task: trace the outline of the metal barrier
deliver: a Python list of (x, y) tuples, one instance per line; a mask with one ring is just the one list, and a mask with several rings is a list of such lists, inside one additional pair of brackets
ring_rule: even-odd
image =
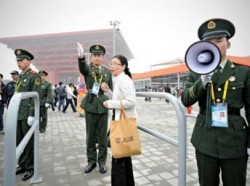
[(167, 142), (174, 145), (178, 147), (178, 186), (185, 186), (186, 184), (186, 159), (187, 155), (186, 144), (186, 119), (184, 106), (182, 104), (177, 98), (172, 95), (168, 93), (164, 93), (156, 92), (158, 93), (148, 92), (137, 92), (135, 96), (140, 97), (163, 98), (168, 99), (175, 109), (176, 111), (178, 122), (178, 140), (175, 139), (165, 135), (163, 135), (158, 132), (152, 130), (145, 127), (140, 124), (138, 124), (138, 129), (139, 129), (166, 142)]
[[(16, 163), (34, 132), (34, 174), (29, 183), (33, 184), (42, 182), (42, 178), (39, 174), (39, 115), (40, 107), (39, 96), (37, 92), (24, 92), (22, 93), (18, 93), (13, 96), (9, 104), (7, 116), (5, 128), (4, 159), (4, 186), (12, 186), (16, 185), (16, 177), (15, 173), (16, 169)], [(35, 121), (34, 123), (17, 148), (16, 146), (16, 134), (17, 122), (18, 112), (21, 100), (30, 98), (34, 96), (35, 108)]]

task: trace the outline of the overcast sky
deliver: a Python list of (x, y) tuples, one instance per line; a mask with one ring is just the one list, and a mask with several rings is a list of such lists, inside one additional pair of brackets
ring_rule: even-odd
[[(197, 30), (201, 23), (208, 19), (216, 17), (228, 19), (233, 22), (236, 28), (236, 34), (231, 40), (231, 48), (228, 52), (229, 55), (246, 56), (250, 56), (250, 28), (249, 24), (250, 16), (250, 0), (1, 0), (0, 5), (0, 38), (6, 37), (35, 35), (66, 32), (83, 31), (87, 30), (108, 29), (113, 27), (109, 25), (110, 20), (118, 20), (120, 23), (120, 30), (135, 58), (128, 63), (132, 73), (144, 72), (150, 70), (150, 65), (180, 58), (184, 58), (186, 50), (192, 43), (198, 41)], [(10, 78), (9, 74), (13, 69), (17, 69), (14, 53), (4, 45), (0, 44), (0, 73), (4, 74), (5, 78)]]

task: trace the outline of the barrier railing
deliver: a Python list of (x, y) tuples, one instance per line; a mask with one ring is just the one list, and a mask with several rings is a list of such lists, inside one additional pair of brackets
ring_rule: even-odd
[(175, 110), (177, 115), (178, 125), (178, 140), (177, 140), (166, 135), (160, 134), (160, 133), (147, 128), (140, 124), (138, 124), (138, 129), (139, 129), (149, 134), (162, 140), (178, 147), (178, 186), (185, 186), (186, 184), (186, 159), (187, 155), (186, 144), (186, 121), (185, 110), (183, 106), (179, 100), (175, 97), (172, 95), (168, 93), (162, 93), (156, 92), (158, 93), (148, 92), (137, 92), (136, 95), (138, 97), (142, 97), (161, 98), (168, 99), (169, 101), (173, 106)]
[[(16, 163), (26, 146), (29, 140), (34, 132), (34, 174), (29, 183), (33, 184), (42, 182), (42, 178), (39, 173), (39, 115), (40, 107), (39, 96), (37, 92), (24, 92), (22, 93), (18, 93), (13, 96), (10, 102), (8, 109), (5, 128), (4, 157), (4, 186), (12, 186), (16, 185), (16, 177), (15, 173), (16, 169)], [(17, 148), (16, 146), (16, 134), (17, 122), (18, 112), (21, 100), (30, 98), (34, 96), (35, 108), (35, 121), (34, 123)]]

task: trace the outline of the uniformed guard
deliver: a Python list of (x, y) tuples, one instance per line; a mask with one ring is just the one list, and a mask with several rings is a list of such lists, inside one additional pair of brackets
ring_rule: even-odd
[[(107, 151), (107, 133), (108, 111), (103, 105), (103, 102), (107, 100), (108, 98), (100, 88), (101, 84), (105, 81), (112, 90), (112, 76), (109, 70), (101, 65), (104, 59), (105, 49), (102, 45), (94, 45), (90, 47), (91, 58), (91, 62), (92, 63), (88, 64), (85, 59), (83, 50), (82, 45), (78, 43), (78, 64), (81, 74), (85, 77), (85, 81), (87, 90), (87, 94), (83, 100), (81, 104), (81, 108), (85, 109), (86, 133), (86, 137), (88, 165), (85, 168), (85, 173), (90, 173), (96, 166), (97, 162), (99, 166), (99, 171), (102, 173), (106, 173), (107, 169), (106, 165)], [(97, 154), (96, 141), (98, 142), (98, 152)]]
[[(250, 145), (249, 140), (250, 108), (250, 71), (248, 67), (237, 64), (231, 61), (227, 58), (226, 53), (231, 45), (229, 39), (233, 37), (235, 33), (235, 27), (229, 20), (215, 18), (208, 20), (199, 27), (198, 34), (200, 40), (211, 42), (217, 46), (221, 54), (220, 68), (209, 74), (203, 75), (199, 75), (191, 72), (188, 77), (186, 87), (182, 95), (182, 102), (187, 108), (198, 101), (200, 109), (199, 113), (197, 117), (192, 136), (191, 141), (196, 150), (196, 157), (198, 169), (199, 181), (200, 185), (205, 186), (218, 186), (220, 183), (220, 172), (221, 174), (223, 185), (232, 186), (246, 186), (246, 176), (248, 153)], [(246, 121), (241, 115), (239, 110), (245, 107)]]
[(8, 82), (6, 85), (4, 93), (6, 103), (4, 104), (7, 104), (7, 108), (8, 106), (13, 95), (14, 95), (16, 82), (18, 78), (19, 72), (15, 70), (14, 70), (9, 74), (11, 74), (12, 80), (13, 81)]
[(50, 106), (50, 104), (52, 101), (52, 84), (47, 81), (46, 78), (48, 75), (47, 71), (41, 70), (38, 72), (42, 80), (41, 87), (42, 91), (41, 89), (40, 106), (40, 126), (39, 124), (40, 133), (44, 133), (46, 131), (47, 125), (47, 116), (48, 118), (47, 110)]
[[(33, 71), (30, 67), (31, 60), (35, 57), (29, 52), (25, 50), (21, 49), (16, 49), (14, 52), (16, 56), (17, 64), (21, 72), (16, 83), (15, 92), (27, 92), (34, 91), (38, 92), (39, 96), (41, 91), (41, 79), (37, 72)], [(27, 98), (21, 101), (18, 113), (17, 130), (17, 134), (16, 138), (17, 142), (17, 146), (20, 143), (35, 121), (34, 116), (34, 99)], [(24, 181), (32, 177), (34, 170), (34, 139), (32, 136), (20, 157), (18, 161), (18, 166), (16, 172), (16, 174), (24, 173), (21, 179)]]

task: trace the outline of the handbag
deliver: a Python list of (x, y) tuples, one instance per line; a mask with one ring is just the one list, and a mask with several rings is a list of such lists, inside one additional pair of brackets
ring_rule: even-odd
[(115, 120), (111, 121), (110, 130), (110, 139), (112, 156), (115, 158), (129, 157), (130, 156), (137, 155), (141, 154), (141, 143), (139, 134), (136, 123), (136, 119), (134, 118), (127, 118), (127, 116), (123, 107), (121, 109), (120, 118), (119, 120)]

